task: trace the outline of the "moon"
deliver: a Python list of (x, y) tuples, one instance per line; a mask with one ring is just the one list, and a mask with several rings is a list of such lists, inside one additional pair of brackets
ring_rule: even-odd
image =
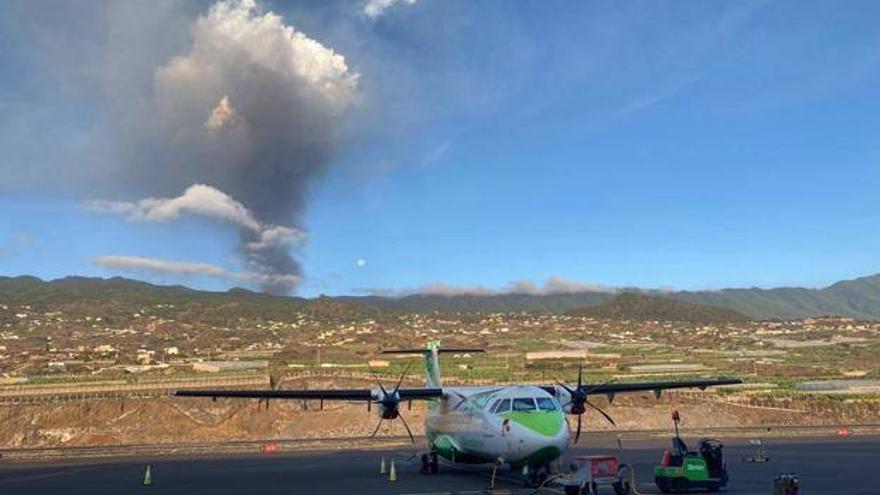
[(364, 267), (366, 264), (367, 263), (365, 259), (364, 258), (360, 258), (356, 260), (356, 266), (359, 267)]

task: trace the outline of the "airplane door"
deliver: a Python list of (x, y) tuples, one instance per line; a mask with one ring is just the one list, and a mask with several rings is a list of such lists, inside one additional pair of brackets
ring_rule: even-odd
[(501, 432), (501, 436), (504, 447), (505, 457), (512, 458), (517, 456), (519, 448), (517, 440), (514, 436), (510, 434), (510, 420), (506, 418), (502, 421)]

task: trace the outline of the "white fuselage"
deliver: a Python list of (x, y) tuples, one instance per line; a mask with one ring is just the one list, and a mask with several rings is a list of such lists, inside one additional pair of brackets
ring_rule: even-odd
[(433, 450), (452, 462), (473, 463), (504, 462), (515, 466), (522, 465), (540, 466), (555, 460), (567, 449), (569, 442), (569, 432), (563, 411), (555, 397), (543, 389), (533, 386), (491, 387), (446, 387), (442, 398), (429, 404), (429, 412), (426, 422), (426, 434)]

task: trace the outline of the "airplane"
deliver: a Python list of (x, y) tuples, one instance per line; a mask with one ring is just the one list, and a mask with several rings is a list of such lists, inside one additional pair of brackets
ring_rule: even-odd
[(362, 401), (367, 403), (368, 411), (376, 403), (380, 422), (371, 436), (375, 436), (384, 420), (400, 419), (414, 444), (414, 437), (400, 410), (401, 401), (426, 400), (428, 408), (425, 429), (429, 451), (421, 456), (423, 473), (437, 473), (439, 468), (438, 456), (452, 463), (508, 465), (513, 469), (521, 469), (539, 482), (555, 470), (554, 462), (566, 452), (573, 441), (564, 414), (577, 415), (577, 425), (573, 440), (577, 444), (581, 435), (582, 417), (588, 407), (598, 411), (610, 424), (615, 424), (612, 418), (588, 399), (592, 396), (606, 396), (610, 403), (618, 393), (652, 391), (658, 399), (664, 389), (697, 388), (743, 383), (739, 378), (654, 382), (585, 384), (582, 379), (582, 367), (578, 373), (577, 385), (573, 387), (561, 383), (545, 386), (522, 385), (472, 386), (444, 387), (440, 381), (439, 354), (485, 352), (481, 349), (441, 348), (439, 341), (432, 341), (425, 349), (387, 350), (382, 354), (420, 354), (424, 357), (426, 388), (400, 388), (406, 371), (392, 390), (387, 389), (377, 380), (378, 387), (372, 389), (282, 390), (178, 390), (175, 395), (181, 397), (240, 398), (272, 399)]

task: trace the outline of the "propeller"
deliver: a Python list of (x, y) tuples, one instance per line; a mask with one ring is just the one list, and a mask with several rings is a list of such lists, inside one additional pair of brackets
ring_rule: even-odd
[(577, 443), (581, 434), (582, 428), (582, 415), (585, 413), (588, 406), (599, 412), (610, 424), (616, 426), (615, 421), (603, 410), (588, 400), (589, 395), (594, 391), (610, 383), (610, 381), (600, 385), (587, 389), (583, 386), (583, 366), (579, 364), (578, 371), (577, 386), (572, 388), (563, 383), (557, 381), (557, 385), (564, 389), (570, 395), (570, 401), (563, 405), (563, 408), (570, 406), (570, 412), (577, 416), (577, 428), (574, 442)]
[(415, 444), (414, 436), (408, 424), (401, 413), (399, 408), (401, 400), (399, 391), (403, 380), (408, 373), (411, 365), (408, 365), (395, 386), (390, 392), (384, 387), (372, 367), (368, 365), (369, 369), (375, 380), (381, 392), (381, 397), (376, 402), (381, 406), (380, 410), (381, 414), (379, 422), (370, 437), (375, 437), (379, 430), (384, 420), (389, 420), (400, 419), (406, 430), (413, 444)]

